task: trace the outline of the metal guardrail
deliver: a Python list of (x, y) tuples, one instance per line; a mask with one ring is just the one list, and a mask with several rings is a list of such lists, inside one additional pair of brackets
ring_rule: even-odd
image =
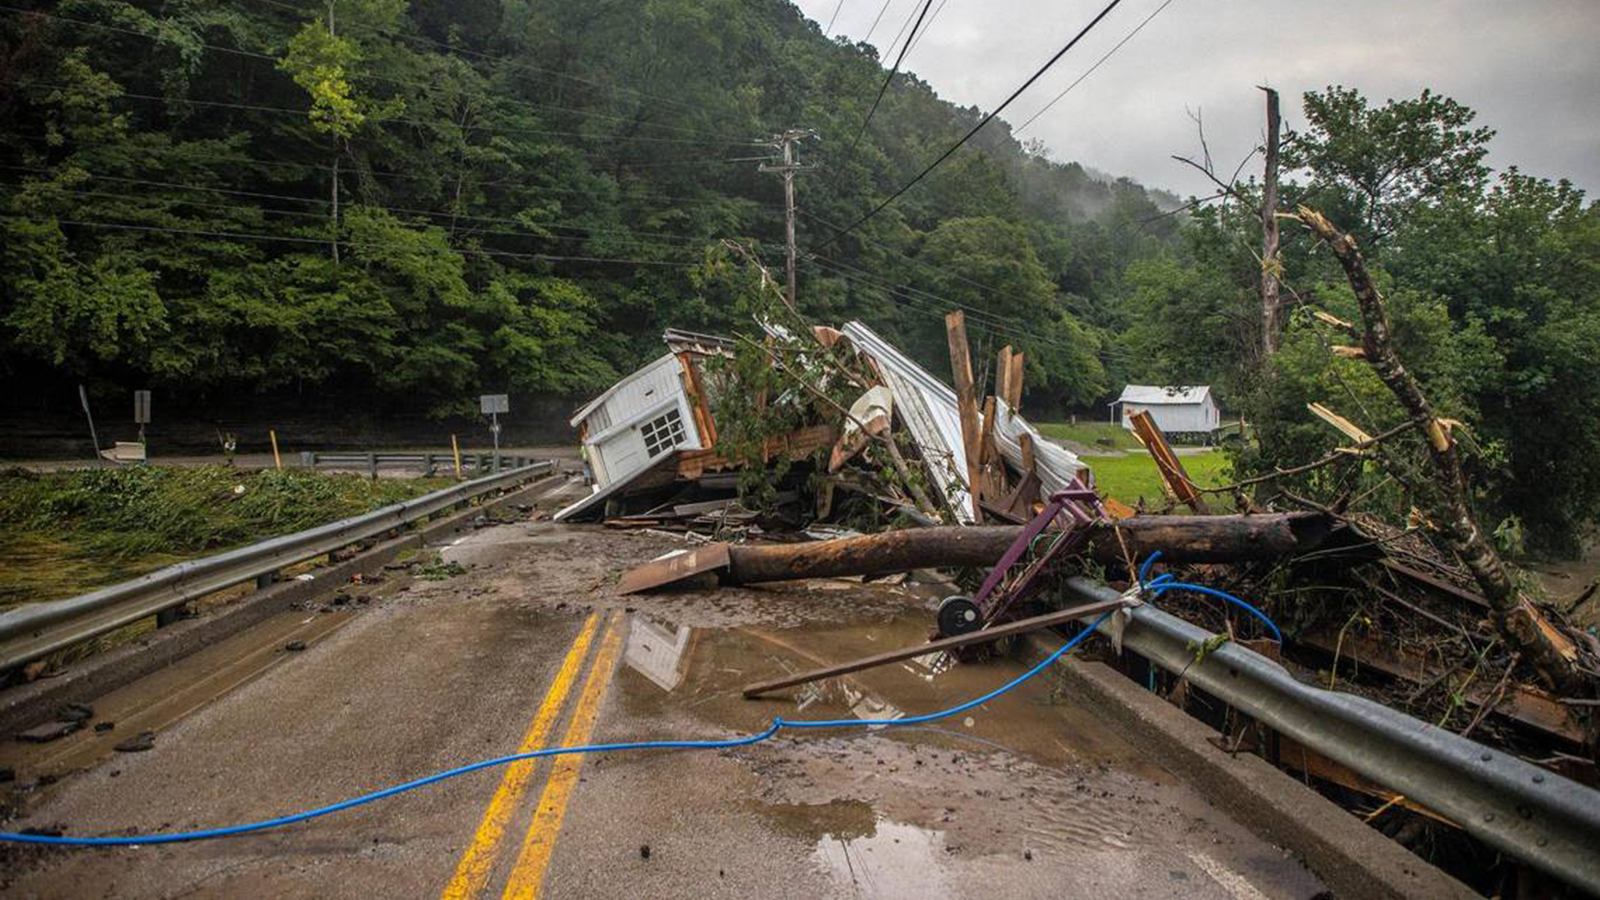
[(553, 470), (549, 461), (510, 468), (364, 514), (210, 556), (165, 567), (136, 579), (71, 598), (25, 605), (0, 614), (0, 671), (16, 666), (167, 610), (185, 602), (237, 584), (275, 575), (282, 568), (319, 556), (430, 516), (480, 495)]
[[(1259, 721), (1450, 820), (1485, 843), (1588, 892), (1600, 894), (1600, 793), (1572, 780), (1355, 695), (1316, 688), (1294, 679), (1282, 666), (1237, 644), (1227, 643), (1196, 660), (1196, 650), (1214, 635), (1146, 604), (1131, 610), (1121, 635), (1122, 646), (1175, 673)], [(1070, 578), (1064, 588), (1074, 601), (1091, 602), (1119, 597), (1120, 593), (1087, 578)]]
[[(375, 478), (381, 468), (403, 467), (421, 469), (427, 476), (441, 470), (453, 471), (456, 457), (451, 453), (383, 453), (300, 451), (301, 465), (306, 468), (328, 468), (346, 470), (365, 470)], [(500, 454), (497, 461), (494, 453), (463, 453), (460, 457), (462, 469), (485, 473), (532, 464), (532, 458), (517, 455)]]

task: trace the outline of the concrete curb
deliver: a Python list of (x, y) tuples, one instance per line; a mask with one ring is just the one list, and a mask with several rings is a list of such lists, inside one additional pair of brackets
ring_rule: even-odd
[(552, 475), (446, 517), (423, 524), (420, 528), (376, 545), (346, 561), (317, 571), (314, 581), (287, 580), (254, 592), (203, 615), (157, 630), (145, 638), (76, 663), (59, 676), (10, 689), (0, 699), (0, 735), (7, 736), (51, 719), (59, 708), (68, 703), (91, 703), (94, 699), (167, 666), (207, 646), (227, 638), (289, 608), (293, 604), (348, 584), (353, 574), (375, 572), (407, 549), (423, 546), (444, 535), (462, 531), (473, 518), (502, 505), (535, 500), (564, 486), (568, 476), (558, 471)]
[[(1153, 760), (1198, 789), (1207, 799), (1264, 838), (1297, 854), (1338, 896), (1400, 898), (1474, 898), (1482, 896), (1365, 824), (1317, 792), (1253, 754), (1229, 755), (1207, 741), (1218, 733), (1102, 663), (1063, 659), (1054, 664), (1072, 695), (1145, 750)], [(1037, 661), (1057, 647), (1034, 634), (1023, 643), (1026, 653)]]

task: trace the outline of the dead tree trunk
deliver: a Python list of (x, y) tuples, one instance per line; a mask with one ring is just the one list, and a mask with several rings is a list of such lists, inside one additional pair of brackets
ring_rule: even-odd
[(1445, 425), (1440, 422), (1413, 375), (1406, 369), (1394, 350), (1383, 299), (1371, 281), (1356, 242), (1317, 211), (1301, 206), (1297, 218), (1333, 249), (1359, 302), (1364, 327), (1361, 335), (1365, 358), (1406, 411), (1414, 428), (1425, 437), (1438, 479), (1418, 484), (1418, 505), (1469, 570), (1492, 607), (1491, 621), (1512, 648), (1519, 650), (1548, 684), (1562, 693), (1590, 693), (1591, 686), (1576, 667), (1577, 648), (1548, 622), (1516, 587), (1498, 554), (1485, 537), (1468, 508), (1466, 483), (1454, 441)]
[[(723, 581), (735, 584), (856, 575), (885, 575), (919, 568), (992, 567), (1020, 534), (1021, 526), (943, 526), (892, 531), (830, 541), (764, 545), (729, 545), (729, 570)], [(1096, 527), (1086, 552), (1101, 563), (1118, 564), (1124, 562), (1123, 545), (1136, 561), (1160, 549), (1166, 562), (1231, 562), (1279, 558), (1316, 549), (1330, 533), (1331, 521), (1319, 513), (1277, 513), (1257, 515), (1175, 516), (1138, 516)]]
[(1266, 94), (1267, 131), (1262, 205), (1260, 209), (1263, 237), (1261, 272), (1261, 295), (1262, 357), (1264, 361), (1274, 353), (1277, 347), (1279, 329), (1281, 264), (1278, 259), (1280, 239), (1277, 217), (1280, 131), (1279, 95), (1275, 89), (1261, 87)]

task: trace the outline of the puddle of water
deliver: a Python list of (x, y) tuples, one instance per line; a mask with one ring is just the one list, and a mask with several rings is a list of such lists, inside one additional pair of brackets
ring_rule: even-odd
[(837, 883), (850, 886), (857, 895), (884, 898), (919, 898), (950, 895), (951, 887), (942, 863), (946, 850), (942, 832), (879, 818), (872, 832), (860, 837), (829, 835), (818, 841), (811, 858)]

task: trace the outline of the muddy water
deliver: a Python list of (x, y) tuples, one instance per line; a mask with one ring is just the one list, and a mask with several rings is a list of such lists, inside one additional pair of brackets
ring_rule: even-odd
[[(812, 581), (797, 589), (809, 594), (810, 624), (695, 627), (641, 607), (633, 618), (619, 688), (628, 716), (653, 717), (699, 739), (763, 731), (775, 715), (790, 719), (848, 719), (871, 723), (855, 729), (786, 731), (759, 747), (728, 752), (757, 777), (760, 789), (743, 804), (773, 828), (812, 843), (811, 862), (844, 892), (875, 896), (926, 897), (968, 892), (984, 860), (1035, 861), (1055, 878), (1087, 858), (1128, 866), (1168, 854), (1175, 838), (1207, 847), (1245, 842), (1191, 791), (1064, 696), (1048, 672), (981, 706), (933, 723), (891, 727), (897, 719), (952, 707), (1012, 680), (1027, 667), (1005, 655), (979, 663), (958, 663), (944, 654), (923, 657), (790, 689), (759, 701), (742, 698), (742, 685), (925, 641), (932, 616), (924, 600), (904, 589)], [(1271, 866), (1286, 895), (1315, 893), (1315, 881), (1287, 859)], [(901, 601), (884, 606), (886, 592)]]

